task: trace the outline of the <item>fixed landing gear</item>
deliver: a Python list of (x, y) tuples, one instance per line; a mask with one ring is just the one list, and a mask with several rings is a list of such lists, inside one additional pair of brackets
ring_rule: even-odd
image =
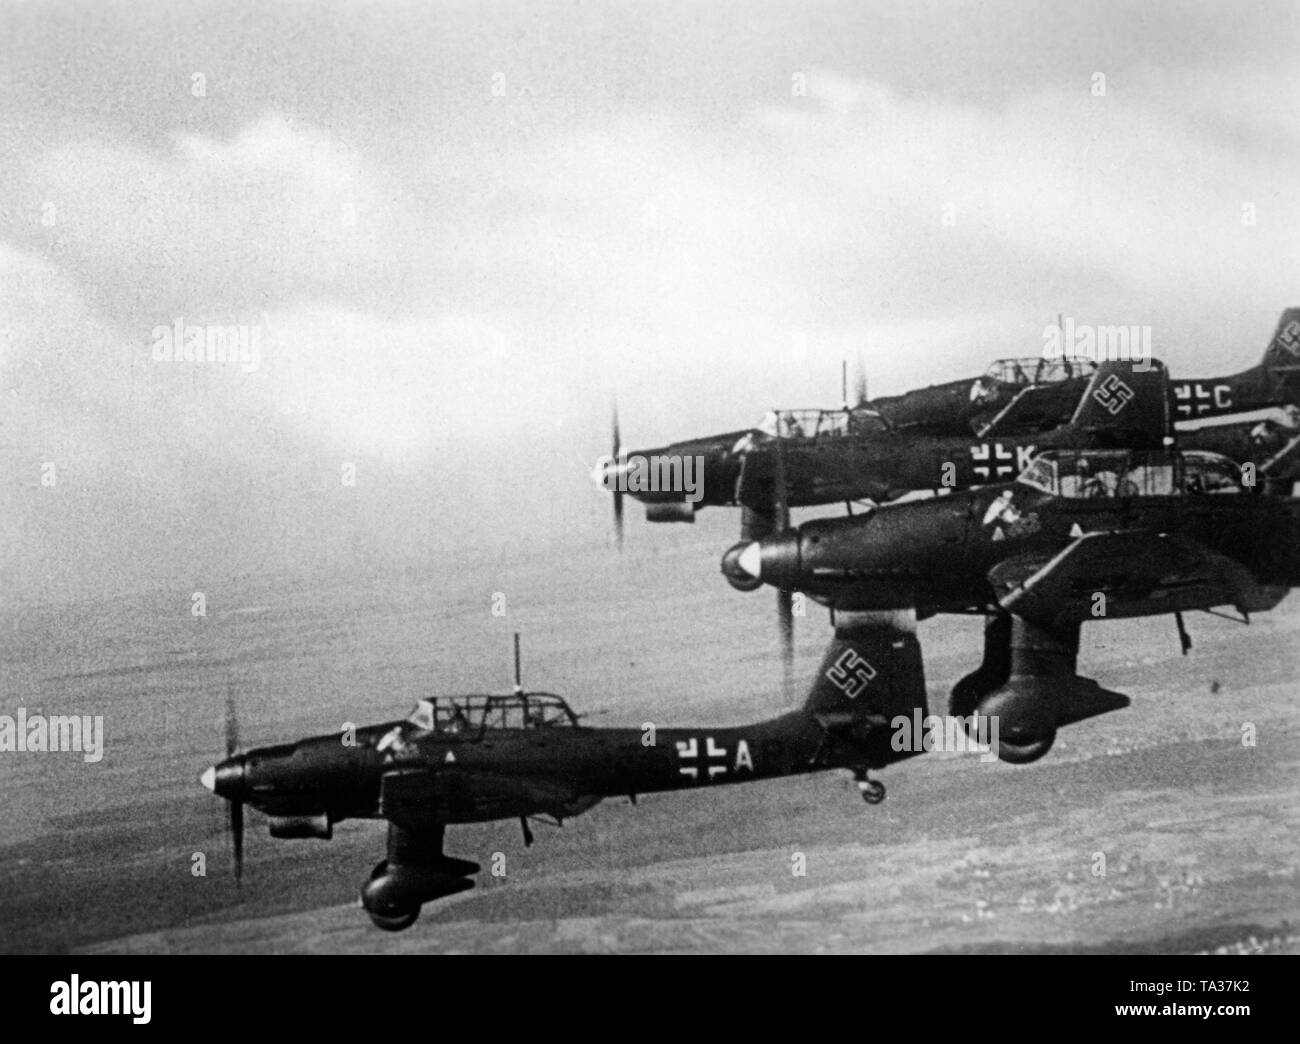
[(873, 805), (881, 803), (886, 797), (886, 786), (881, 782), (870, 778), (866, 769), (855, 770), (854, 778), (861, 796), (866, 803)]
[(477, 867), (463, 861), (447, 860), (454, 865), (450, 873), (426, 868), (391, 865), (388, 859), (377, 864), (361, 893), (362, 906), (376, 926), (387, 931), (399, 931), (410, 927), (418, 918), (424, 903), (448, 896), (474, 887), (473, 881), (455, 872), (457, 863)]
[(374, 867), (367, 885), (362, 888), (361, 902), (376, 927), (388, 931), (400, 931), (410, 927), (418, 919), (421, 909), (421, 903), (403, 903), (396, 895), (397, 890), (391, 886), (388, 860), (383, 860)]
[(471, 876), (480, 870), (479, 864), (446, 856), (442, 853), (443, 827), (437, 824), (429, 830), (413, 833), (390, 823), (388, 857), (375, 866), (361, 893), (361, 904), (377, 928), (387, 931), (402, 931), (416, 922), (423, 904), (475, 887)]
[(400, 916), (389, 917), (373, 913), (369, 914), (370, 918), (375, 926), (383, 930), (393, 932), (405, 930), (415, 923), (421, 910), (417, 907), (413, 912), (409, 912)]

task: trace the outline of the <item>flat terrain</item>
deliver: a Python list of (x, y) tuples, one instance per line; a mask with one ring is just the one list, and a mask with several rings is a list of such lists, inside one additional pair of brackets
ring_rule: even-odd
[[(1048, 757), (1029, 767), (983, 764), (972, 754), (930, 754), (882, 773), (890, 797), (868, 808), (840, 773), (605, 803), (558, 829), (537, 825), (537, 844), (526, 850), (514, 822), (449, 829), (447, 852), (485, 865), (476, 889), (430, 906), (408, 933), (377, 932), (356, 904), (358, 888), (384, 850), (382, 823), (341, 823), (332, 842), (270, 840), (259, 813), (250, 812), (244, 887), (234, 888), (222, 804), (198, 787), (198, 772), (221, 756), (226, 688), (236, 692), (245, 746), (402, 716), (418, 694), (503, 690), (509, 683), (509, 632), (524, 631), (526, 683), (562, 694), (594, 724), (742, 724), (800, 704), (829, 632), (824, 612), (812, 608), (799, 623), (795, 692), (782, 695), (771, 593), (737, 594), (717, 574), (717, 555), (734, 537), (735, 515), (719, 513), (692, 529), (633, 525), (622, 558), (601, 547), (514, 555), (399, 576), (333, 575), (325, 582), (255, 579), (206, 589), (208, 617), (191, 617), (189, 591), (0, 618), (0, 712), (104, 714), (106, 757), (92, 766), (75, 754), (0, 753), (0, 947), (7, 951), (742, 952), (1093, 951), (1116, 952), (1300, 952), (1300, 712), (1300, 603), (1293, 597), (1249, 627), (1201, 614), (1188, 620), (1197, 647), (1182, 658), (1171, 618), (1086, 626), (1080, 671), (1132, 697), (1133, 707), (1063, 730)], [(950, 686), (980, 659), (980, 621), (943, 616), (921, 624), (932, 711), (943, 711)], [(494, 852), (505, 855), (505, 876), (487, 873)], [(506, 595), (506, 616), (491, 615), (496, 592)], [(206, 860), (206, 877), (192, 874), (196, 852)]]

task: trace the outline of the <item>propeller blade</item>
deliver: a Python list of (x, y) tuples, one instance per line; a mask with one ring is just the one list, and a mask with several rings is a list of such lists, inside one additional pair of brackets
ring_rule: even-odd
[(789, 589), (778, 589), (777, 597), (778, 624), (783, 670), (783, 691), (788, 700), (792, 692), (794, 654), (793, 635), (793, 605), (792, 600), (793, 592)]
[(239, 733), (238, 722), (235, 705), (235, 697), (232, 685), (228, 684), (227, 691), (225, 729), (226, 741), (226, 756), (229, 757), (234, 754), (238, 747)]
[[(228, 824), (231, 836), (236, 883), (238, 887), (242, 879), (244, 819), (242, 801), (231, 800), (229, 804), (229, 815)], [(227, 688), (225, 729), (226, 747), (226, 756), (230, 759), (236, 752), (239, 745), (239, 728), (233, 684), (228, 683)]]
[(241, 883), (243, 864), (243, 842), (244, 826), (243, 803), (239, 801), (230, 801), (229, 806), (229, 825), (231, 833), (235, 876), (237, 886)]
[[(624, 511), (623, 492), (617, 485), (613, 491), (613, 512), (617, 545), (620, 551), (623, 545), (624, 527)], [(615, 403), (612, 414), (612, 457), (617, 464), (621, 459), (621, 437), (617, 406)]]
[[(788, 699), (792, 687), (793, 657), (793, 621), (792, 590), (778, 588), (777, 597), (778, 628), (783, 666), (783, 687)], [(773, 475), (773, 520), (776, 533), (782, 533), (790, 529), (790, 515), (788, 497), (786, 464), (784, 440), (779, 438), (775, 442), (775, 453)]]

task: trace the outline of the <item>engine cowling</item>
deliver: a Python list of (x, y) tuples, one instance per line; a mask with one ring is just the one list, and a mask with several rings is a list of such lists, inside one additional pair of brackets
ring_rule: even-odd
[(269, 832), (271, 837), (281, 839), (315, 839), (330, 840), (332, 836), (332, 822), (327, 814), (322, 813), (318, 815), (280, 816), (269, 817)]

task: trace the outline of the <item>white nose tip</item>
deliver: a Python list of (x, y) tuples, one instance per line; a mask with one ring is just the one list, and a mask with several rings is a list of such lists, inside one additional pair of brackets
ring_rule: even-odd
[(590, 478), (598, 488), (608, 491), (613, 491), (612, 480), (618, 475), (618, 461), (611, 457), (603, 456), (597, 460), (590, 473)]
[(752, 542), (743, 549), (738, 557), (737, 562), (738, 567), (748, 575), (756, 579), (761, 579), (761, 548), (757, 542)]
[(204, 771), (200, 777), (200, 781), (203, 786), (211, 792), (214, 791), (215, 781), (215, 767), (209, 767)]

